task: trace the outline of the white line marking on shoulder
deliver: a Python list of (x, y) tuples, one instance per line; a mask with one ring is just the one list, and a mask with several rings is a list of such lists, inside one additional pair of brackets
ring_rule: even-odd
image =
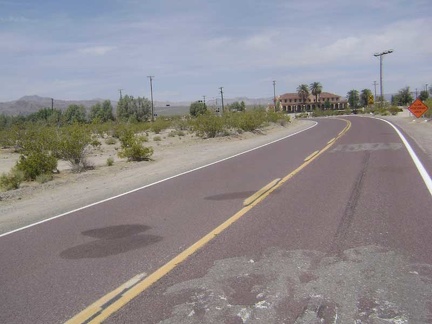
[(304, 129), (283, 137), (265, 144), (259, 146), (225, 158), (181, 173), (152, 183), (123, 193), (82, 207), (60, 214), (46, 219), (14, 230), (1, 234), (0, 233), (0, 238), (23, 230), (58, 218), (62, 217), (81, 210), (103, 203), (126, 195), (135, 192), (158, 184), (181, 176), (222, 162), (236, 157), (258, 149), (270, 145), (308, 130), (316, 126), (318, 123), (314, 121), (314, 124)]
[(383, 121), (387, 123), (393, 127), (407, 149), (407, 150), (418, 170), (425, 184), (431, 195), (432, 197), (432, 181), (427, 171), (414, 151), (409, 143), (404, 136), (395, 125), (388, 121), (384, 119), (378, 118), (374, 118)]

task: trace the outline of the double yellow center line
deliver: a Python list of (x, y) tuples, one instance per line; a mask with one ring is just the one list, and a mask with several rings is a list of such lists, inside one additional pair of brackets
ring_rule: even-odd
[(102, 322), (160, 279), (166, 275), (178, 265), (183, 262), (190, 256), (200, 249), (234, 223), (278, 188), (284, 183), (293, 177), (332, 146), (332, 145), (350, 129), (351, 125), (350, 121), (343, 119), (347, 124), (343, 130), (336, 137), (329, 141), (323, 149), (314, 152), (305, 159), (303, 164), (282, 179), (276, 179), (245, 200), (243, 204), (243, 208), (230, 218), (192, 245), (147, 277), (143, 274), (138, 275), (94, 303), (68, 321), (67, 324), (93, 324)]

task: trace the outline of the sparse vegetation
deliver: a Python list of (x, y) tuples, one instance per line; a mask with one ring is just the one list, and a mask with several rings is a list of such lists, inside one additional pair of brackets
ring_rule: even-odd
[(33, 151), (29, 153), (21, 155), (16, 165), (16, 169), (22, 172), (25, 180), (35, 180), (37, 176), (44, 174), (52, 173), (56, 169), (57, 165), (57, 159), (49, 153), (41, 151)]
[(118, 142), (117, 141), (116, 139), (112, 137), (109, 137), (105, 139), (105, 143), (108, 145), (114, 145)]
[(219, 133), (223, 131), (225, 127), (223, 119), (213, 113), (208, 111), (204, 114), (199, 115), (194, 121), (193, 128), (197, 135), (201, 137), (206, 137), (211, 138), (216, 137)]
[[(159, 117), (154, 122), (150, 122), (145, 98), (124, 97), (122, 103), (124, 110), (119, 113), (116, 119), (112, 114), (112, 107), (109, 101), (94, 105), (87, 116), (83, 106), (72, 105), (65, 111), (45, 108), (27, 117), (23, 116), (8, 116), (0, 115), (0, 145), (5, 148), (10, 148), (21, 155), (12, 173), (2, 175), (2, 187), (17, 188), (22, 181), (35, 181), (42, 184), (53, 179), (53, 173), (57, 171), (57, 164), (60, 159), (69, 162), (73, 172), (81, 172), (94, 167), (88, 160), (88, 155), (96, 149), (100, 149), (103, 143), (109, 145), (115, 145), (119, 140), (121, 145), (115, 148), (119, 157), (132, 161), (150, 160), (153, 153), (153, 148), (142, 146), (151, 137), (153, 141), (158, 142), (168, 137), (176, 137), (180, 139), (189, 133), (191, 137), (197, 136), (207, 138), (237, 134), (249, 131), (253, 132), (271, 122), (285, 125), (290, 122), (290, 117), (282, 112), (266, 112), (262, 107), (246, 108), (244, 103), (236, 103), (232, 105), (232, 111), (227, 110), (223, 113), (217, 114), (206, 109), (199, 112), (196, 117), (186, 116)], [(163, 130), (172, 128), (170, 132), (163, 137), (159, 135)], [(108, 158), (105, 165), (112, 166), (114, 159)], [(198, 103), (200, 108), (204, 107), (203, 103)]]
[(17, 189), (19, 188), (24, 179), (24, 173), (15, 169), (13, 169), (8, 173), (3, 173), (0, 177), (0, 187), (3, 191), (7, 191)]
[(35, 180), (37, 182), (40, 184), (42, 184), (50, 181), (54, 178), (52, 173), (47, 173), (49, 174), (41, 174), (36, 177)]
[(121, 149), (118, 153), (119, 158), (127, 158), (128, 161), (138, 161), (149, 160), (153, 153), (153, 148), (149, 147), (144, 147), (142, 143), (145, 141), (145, 137), (136, 135), (130, 129), (125, 129), (121, 135), (119, 139), (121, 143)]
[(58, 144), (56, 149), (56, 153), (57, 157), (67, 161), (70, 163), (73, 172), (80, 172), (93, 167), (88, 161), (87, 158), (89, 151), (89, 145), (92, 141), (90, 131), (85, 127), (83, 127), (77, 124), (75, 124), (68, 127), (65, 127), (60, 130), (58, 134)]
[(107, 158), (106, 165), (108, 166), (112, 166), (114, 163), (114, 159), (112, 157), (108, 157), (110, 158)]

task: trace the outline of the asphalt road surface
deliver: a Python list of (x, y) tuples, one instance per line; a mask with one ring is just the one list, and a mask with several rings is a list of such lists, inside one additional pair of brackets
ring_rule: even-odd
[[(97, 323), (104, 319), (106, 323), (432, 323), (432, 201), (429, 175), (422, 176), (395, 130), (385, 121), (361, 117), (338, 119), (318, 119), (318, 125), (295, 136), (196, 171), (0, 238), (0, 323), (64, 323)], [(273, 187), (246, 208), (244, 200), (274, 180)], [(432, 163), (411, 143), (427, 171), (431, 175)], [(224, 229), (213, 231), (224, 222)]]

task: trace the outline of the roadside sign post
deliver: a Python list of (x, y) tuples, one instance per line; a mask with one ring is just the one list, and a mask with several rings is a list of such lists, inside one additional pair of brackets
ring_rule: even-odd
[(419, 118), (429, 109), (418, 97), (408, 108), (408, 110), (418, 118)]

